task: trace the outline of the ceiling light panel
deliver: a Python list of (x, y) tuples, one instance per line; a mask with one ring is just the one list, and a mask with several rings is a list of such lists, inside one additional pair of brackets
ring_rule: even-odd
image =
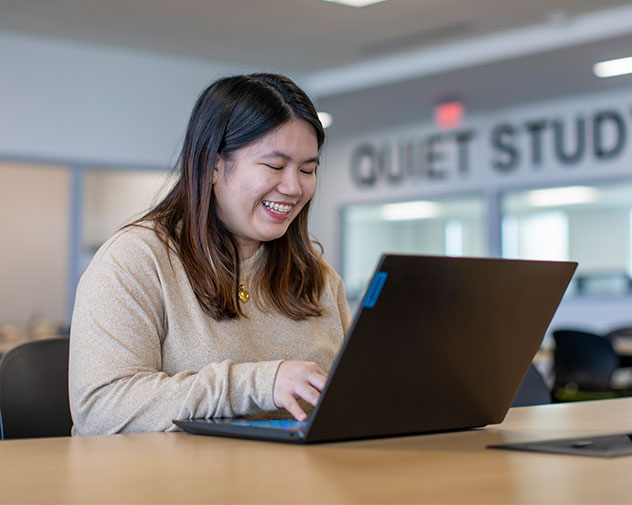
[(593, 66), (593, 73), (598, 77), (604, 78), (624, 75), (632, 73), (632, 57), (627, 57), (599, 62)]
[(385, 0), (321, 0), (326, 2), (335, 3), (347, 6), (356, 7), (363, 7), (387, 1)]
[(381, 215), (382, 219), (390, 221), (411, 220), (433, 218), (439, 216), (439, 206), (436, 202), (422, 201), (416, 201), (412, 202), (406, 202), (389, 204), (385, 204), (381, 210)]
[(597, 190), (591, 187), (577, 186), (568, 187), (554, 188), (530, 191), (527, 195), (528, 202), (531, 206), (538, 207), (544, 207), (579, 204), (595, 202), (597, 199)]

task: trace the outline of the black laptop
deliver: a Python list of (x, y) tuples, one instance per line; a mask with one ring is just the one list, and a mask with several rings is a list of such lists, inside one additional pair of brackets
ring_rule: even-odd
[(326, 442), (466, 429), (503, 421), (577, 266), (575, 262), (563, 262), (386, 254), (382, 256), (331, 371), (319, 402), (305, 423), (289, 419), (251, 420), (237, 418), (173, 420), (176, 425), (189, 433), (301, 443)]

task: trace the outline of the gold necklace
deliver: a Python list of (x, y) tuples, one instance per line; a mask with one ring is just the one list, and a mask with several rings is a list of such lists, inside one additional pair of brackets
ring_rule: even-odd
[(244, 284), (240, 284), (238, 292), (238, 296), (240, 300), (244, 303), (247, 303), (250, 298), (250, 294), (246, 289)]

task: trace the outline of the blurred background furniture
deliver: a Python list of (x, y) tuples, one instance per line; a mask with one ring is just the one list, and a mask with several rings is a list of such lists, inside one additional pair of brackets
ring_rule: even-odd
[(545, 404), (551, 403), (551, 394), (541, 374), (535, 366), (531, 364), (525, 377), (512, 403), (512, 407), (518, 407)]
[(1, 418), (0, 433), (4, 439), (13, 438), (69, 436), (72, 425), (70, 413), (68, 389), (68, 366), (69, 338), (59, 337), (32, 341), (20, 345), (8, 351), (0, 361), (0, 410)]
[(25, 343), (35, 340), (58, 337), (69, 337), (70, 329), (67, 325), (55, 325), (46, 319), (38, 316), (34, 315), (25, 326), (21, 327), (15, 324), (8, 323), (0, 326), (0, 357), (13, 348)]
[(619, 367), (620, 360), (611, 343), (607, 338), (593, 333), (577, 329), (557, 329), (553, 334), (555, 345), (553, 370), (555, 375), (552, 396), (554, 401), (575, 401), (628, 396), (632, 394), (630, 387), (616, 387), (613, 383), (613, 375)]
[(632, 367), (632, 327), (630, 326), (613, 329), (604, 335), (612, 344), (619, 357), (619, 367)]

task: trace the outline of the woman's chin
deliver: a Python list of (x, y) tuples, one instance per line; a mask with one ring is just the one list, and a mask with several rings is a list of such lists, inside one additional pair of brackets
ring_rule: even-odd
[(261, 242), (267, 242), (271, 241), (276, 240), (284, 236), (287, 232), (288, 226), (284, 226), (282, 230), (280, 229), (266, 231), (266, 232), (261, 234)]

